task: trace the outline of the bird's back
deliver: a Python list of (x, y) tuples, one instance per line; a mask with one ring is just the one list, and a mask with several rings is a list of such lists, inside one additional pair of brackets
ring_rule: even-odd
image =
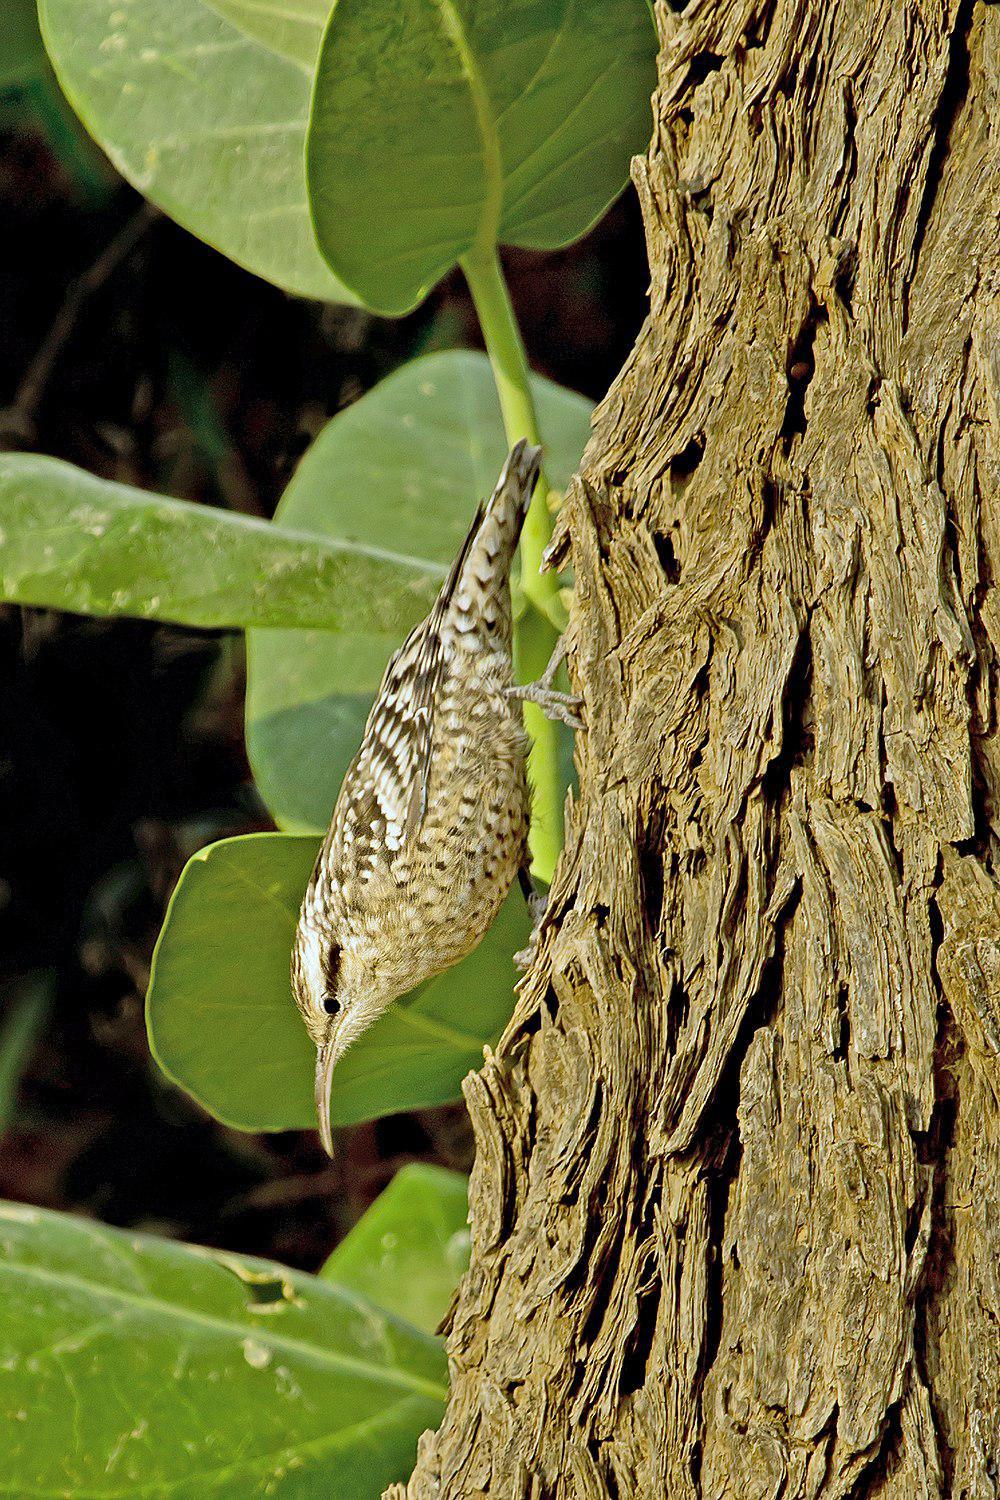
[(389, 663), (358, 752), (347, 773), (302, 912), (323, 916), (340, 943), (359, 933), (365, 942), (384, 940), (388, 962), (399, 962), (403, 989), (454, 962), (478, 942), (507, 891), (524, 854), (529, 812), (521, 705), (512, 697), (510, 570), (538, 471), (539, 452), (523, 443), (513, 448), (489, 503), (480, 508), (433, 607)]

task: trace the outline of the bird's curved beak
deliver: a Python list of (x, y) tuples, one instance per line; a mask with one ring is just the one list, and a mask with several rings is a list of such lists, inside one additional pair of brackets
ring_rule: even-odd
[(325, 1150), (332, 1159), (334, 1154), (331, 1122), (330, 1117), (330, 1099), (333, 1070), (338, 1054), (334, 1036), (318, 1047), (315, 1081), (315, 1099), (320, 1137)]

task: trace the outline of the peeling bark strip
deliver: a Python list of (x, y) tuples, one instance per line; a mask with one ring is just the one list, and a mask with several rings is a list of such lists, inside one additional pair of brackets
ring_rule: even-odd
[(658, 6), (662, 46), (653, 146), (636, 168), (652, 270), (651, 314), (633, 357), (608, 398), (564, 518), (577, 580), (572, 634), (590, 731), (579, 739), (580, 786), (538, 961), (498, 1050), (466, 1089), (479, 1147), (472, 1187), (473, 1257), (450, 1327), (452, 1393), (441, 1431), (424, 1436), (412, 1482), (396, 1496), (908, 1500), (1000, 1496), (1000, 752), (997, 730), (1000, 370), (1000, 8), (968, 0), (694, 0), (681, 15)]

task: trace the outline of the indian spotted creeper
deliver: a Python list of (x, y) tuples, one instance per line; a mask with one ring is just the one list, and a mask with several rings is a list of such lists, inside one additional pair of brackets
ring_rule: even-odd
[(557, 656), (538, 685), (515, 687), (512, 668), (511, 566), (539, 470), (540, 450), (522, 441), (510, 452), (490, 501), (481, 505), (431, 611), (391, 660), (369, 716), (360, 748), (347, 772), (301, 908), (291, 961), (294, 997), (317, 1049), (316, 1104), (323, 1145), (332, 1152), (329, 1100), (333, 1070), (345, 1051), (399, 996), (459, 961), (480, 943), (519, 872), (529, 893), (527, 843), (530, 809), (521, 698), (530, 697), (555, 716), (575, 725), (574, 700), (551, 687)]

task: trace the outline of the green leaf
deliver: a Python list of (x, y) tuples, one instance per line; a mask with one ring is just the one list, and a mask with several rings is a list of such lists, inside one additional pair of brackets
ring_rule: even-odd
[(468, 1180), (464, 1175), (423, 1163), (405, 1165), (330, 1256), (319, 1274), (367, 1297), (431, 1334), (435, 1332), (449, 1305), (456, 1286), (469, 1261)]
[(61, 86), (84, 123), (120, 172), (139, 190), (189, 230), (256, 274), (301, 295), (341, 302), (356, 300), (330, 273), (316, 248), (306, 202), (304, 150), (312, 71), (263, 46), (198, 0), (39, 0), (43, 35)]
[[(356, 545), (391, 548), (410, 559), (414, 577), (435, 566), (443, 574), (465, 534), (478, 499), (491, 491), (507, 450), (496, 390), (486, 356), (468, 351), (433, 354), (407, 364), (329, 422), (301, 462), (276, 513), (282, 523)], [(389, 656), (427, 609), (426, 598), (413, 593), (392, 623), (374, 629), (371, 615), (360, 612), (336, 632), (253, 631), (248, 640), (247, 743), (258, 786), (280, 826), (296, 831), (324, 831), (346, 768), (357, 749), (371, 702)], [(536, 377), (532, 383), (546, 445), (546, 467), (552, 483), (565, 487), (578, 465), (589, 434), (591, 406), (583, 397)]]
[(320, 49), (307, 146), (307, 179), (318, 244), (337, 275), (371, 308), (392, 315), (410, 310), (473, 246), (489, 252), (498, 241), (546, 249), (570, 243), (594, 223), (623, 188), (631, 156), (646, 145), (651, 128), (649, 99), (655, 84), (656, 33), (643, 0), (388, 0), (337, 0)]
[(268, 1130), (310, 1127), (316, 1118), (311, 1094), (316, 1052), (296, 1011), (290, 989), (290, 952), (300, 903), (318, 851), (317, 839), (259, 833), (209, 844), (188, 861), (172, 896), (154, 954), (147, 1001), (147, 1024), (152, 1052), (163, 1071), (217, 1117), (238, 1128)]
[(2, 1493), (19, 1497), (87, 1496), (94, 1500), (171, 1495), (347, 1500), (375, 1494), (410, 1471), (419, 1432), (441, 1420), (446, 1384), (445, 1358), (438, 1342), (343, 1288), (266, 1261), (203, 1250), (14, 1204), (0, 1204), (0, 1402), (4, 1417)]
[(38, 455), (0, 455), (0, 598), (9, 602), (100, 615), (132, 615), (210, 629), (262, 625), (345, 627), (363, 620), (372, 630), (388, 630), (417, 600), (426, 609), (440, 584), (441, 568), (345, 538), (324, 539), (235, 513), (166, 498), (93, 476), (62, 461)]
[[(315, 1128), (313, 1093), (315, 1053), (290, 994), (289, 959), (298, 911), (319, 844), (315, 838), (259, 833), (225, 840), (204, 848), (188, 862), (172, 898), (155, 951), (147, 1003), (147, 1022), (152, 1050), (163, 1071), (219, 1119), (241, 1130)], [(530, 923), (520, 891), (515, 888), (481, 946), (460, 964), (395, 1004), (354, 1045), (336, 1069), (330, 1111), (334, 1124), (347, 1124), (398, 1111), (440, 1104), (459, 1097), (462, 1077), (482, 1063), (483, 1044), (495, 1042), (512, 1009), (515, 976), (511, 955), (527, 941)]]
[(46, 65), (44, 49), (39, 30), (36, 0), (5, 0), (2, 29), (0, 29), (0, 92), (19, 88), (44, 75)]
[(281, 0), (206, 0), (211, 8), (272, 51), (292, 59), (312, 72), (333, 0), (293, 0), (283, 5)]

